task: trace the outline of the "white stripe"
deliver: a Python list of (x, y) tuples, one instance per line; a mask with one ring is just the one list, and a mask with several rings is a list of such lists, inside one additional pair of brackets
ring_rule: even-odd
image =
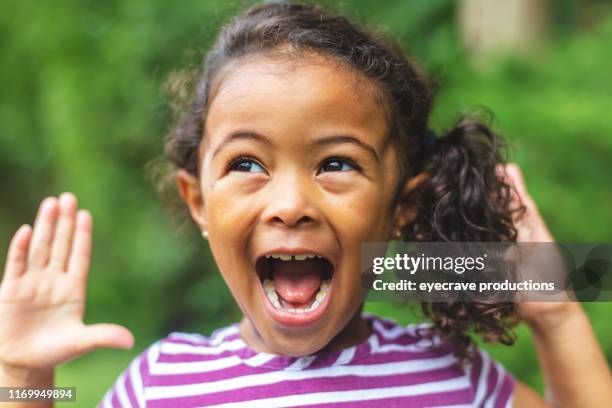
[(135, 394), (139, 408), (145, 406), (143, 390), (143, 385), (141, 376), (140, 371), (140, 367), (141, 359), (145, 357), (141, 355), (132, 362), (129, 369), (130, 373), (131, 384)]
[(513, 391), (510, 396), (510, 397), (507, 402), (505, 406), (505, 408), (513, 408), (514, 406), (514, 400), (515, 394), (514, 396), (514, 391)]
[(315, 360), (316, 356), (304, 356), (297, 359), (290, 365), (286, 367), (285, 366), (285, 370), (301, 370), (307, 367)]
[(390, 329), (385, 328), (383, 324), (379, 320), (374, 320), (373, 324), (373, 328), (384, 338), (388, 340), (392, 340), (397, 338), (402, 335), (407, 334), (405, 328), (399, 325), (395, 325)]
[(248, 359), (245, 359), (244, 362), (246, 364), (253, 367), (258, 367), (263, 365), (278, 356), (275, 354), (269, 353), (265, 353), (261, 352)]
[(489, 373), (489, 358), (484, 350), (479, 350), (482, 358), (481, 370), (479, 379), (477, 384), (476, 393), (473, 404), (476, 407), (480, 407), (486, 392), (488, 375)]
[(238, 332), (238, 327), (233, 325), (223, 328), (214, 331), (210, 337), (205, 336), (201, 334), (197, 333), (173, 332), (168, 335), (168, 339), (175, 339), (194, 342), (205, 342), (209, 344), (214, 346), (219, 344), (226, 338)]
[(409, 335), (413, 337), (421, 337), (418, 332), (423, 329), (427, 330), (431, 330), (433, 328), (433, 324), (429, 322), (422, 322), (424, 323), (419, 323), (411, 324), (406, 327), (406, 330)]
[[(439, 408), (475, 408), (470, 404), (465, 404), (461, 405), (443, 405), (437, 407)], [(511, 406), (510, 408), (512, 408)]]
[(127, 395), (126, 390), (124, 385), (125, 377), (125, 372), (121, 374), (116, 383), (117, 384), (116, 386), (117, 396), (121, 406), (124, 407), (128, 407), (128, 408), (132, 405), (131, 404)]
[[(153, 372), (155, 369), (159, 355), (160, 341), (154, 343), (149, 349), (146, 356), (149, 370), (149, 372)], [(145, 392), (145, 396), (146, 398), (146, 394)]]
[(422, 352), (426, 351), (430, 349), (429, 342), (426, 346), (419, 342), (418, 343), (406, 345), (397, 344), (395, 343), (378, 346), (376, 352), (380, 353), (393, 352)]
[(239, 331), (239, 325), (231, 325), (231, 326), (215, 330), (212, 334), (210, 341), (211, 345), (218, 345), (224, 340), (228, 337), (235, 334)]
[(209, 340), (208, 338), (202, 335), (195, 333), (172, 332), (168, 336), (169, 339), (173, 339), (194, 342), (208, 342)]
[(212, 355), (219, 354), (226, 351), (235, 351), (245, 347), (245, 343), (240, 339), (236, 339), (216, 346), (197, 346), (188, 344), (165, 342), (161, 345), (161, 352), (165, 354), (187, 354)]
[(247, 408), (260, 407), (264, 408), (271, 407), (290, 407), (319, 404), (324, 403), (335, 403), (355, 401), (363, 401), (408, 396), (413, 396), (444, 391), (444, 392), (460, 390), (469, 387), (469, 384), (463, 376), (458, 378), (445, 380), (421, 384), (393, 387), (358, 390), (351, 390), (331, 392), (323, 392), (304, 394), (300, 394), (249, 401), (226, 403), (212, 406), (211, 408)]
[(354, 346), (342, 350), (336, 361), (333, 365), (342, 365), (350, 363), (354, 356), (356, 351), (356, 347)]
[(112, 388), (108, 390), (103, 399), (101, 404), (103, 408), (112, 408), (111, 397), (112, 399), (112, 393), (114, 389)]
[(219, 370), (239, 365), (241, 362), (240, 358), (236, 356), (232, 356), (228, 357), (207, 361), (183, 362), (174, 362), (170, 363), (162, 362), (158, 362), (150, 369), (150, 373), (154, 375), (188, 374), (195, 373), (201, 373)]
[(368, 338), (368, 342), (370, 346), (370, 353), (372, 353), (372, 354), (377, 352), (379, 347), (379, 343), (378, 339), (376, 335), (372, 335)]
[(436, 408), (472, 408), (474, 407), (470, 404), (464, 404), (460, 405), (454, 405), (440, 406)]
[(258, 374), (252, 374), (216, 381), (181, 385), (165, 386), (153, 386), (146, 389), (145, 394), (148, 399), (153, 399), (186, 396), (201, 395), (218, 392), (278, 383), (284, 381), (291, 381), (316, 378), (326, 378), (353, 375), (365, 377), (382, 377), (387, 376), (391, 373), (396, 374), (422, 372), (447, 367), (455, 362), (455, 358), (450, 353), (448, 355), (436, 358), (418, 359), (381, 364), (325, 367), (301, 371), (275, 371)]
[(497, 362), (493, 362), (493, 365), (496, 370), (498, 374), (497, 382), (492, 392), (484, 404), (485, 408), (493, 408), (496, 401), (497, 401), (498, 397), (502, 384), (502, 380), (504, 379), (503, 370)]

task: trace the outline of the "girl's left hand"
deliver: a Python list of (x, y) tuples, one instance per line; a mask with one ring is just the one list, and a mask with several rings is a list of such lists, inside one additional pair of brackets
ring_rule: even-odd
[[(512, 188), (512, 197), (511, 208), (517, 208), (522, 204), (525, 208), (524, 213), (516, 212), (514, 216), (514, 224), (517, 229), (517, 242), (554, 242), (554, 239), (542, 217), (534, 201), (527, 191), (522, 173), (518, 165), (511, 163), (499, 168), (499, 174)], [(555, 325), (567, 319), (572, 313), (582, 311), (578, 303), (566, 301), (564, 302), (519, 302), (519, 314), (522, 320), (526, 322), (531, 328), (550, 328), (550, 325)]]

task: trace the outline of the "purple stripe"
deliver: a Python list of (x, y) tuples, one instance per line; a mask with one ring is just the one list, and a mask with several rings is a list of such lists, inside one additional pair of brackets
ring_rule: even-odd
[(331, 366), (336, 362), (341, 353), (340, 352), (330, 353), (325, 353), (324, 355), (318, 356), (312, 361), (310, 365), (308, 365), (307, 369), (312, 369), (323, 368)]
[(504, 378), (498, 397), (497, 401), (495, 403), (495, 407), (505, 408), (512, 395), (514, 391), (515, 381), (513, 377), (508, 373), (506, 371)]
[[(180, 398), (181, 403), (191, 406), (206, 404), (212, 405), (230, 402), (248, 401), (254, 399), (260, 399), (284, 396), (322, 392), (360, 390), (421, 384), (460, 377), (462, 374), (448, 368), (404, 374), (391, 374), (387, 376), (367, 377), (359, 375), (366, 374), (357, 372), (353, 375), (348, 375), (336, 377), (314, 378), (295, 380), (285, 380), (273, 384), (259, 385), (196, 396)], [(168, 403), (168, 399), (149, 401), (152, 407), (163, 407), (164, 403)], [(202, 384), (202, 390), (206, 390), (206, 384)], [(470, 390), (468, 385), (465, 390)]]
[(271, 371), (262, 368), (247, 366), (242, 364), (224, 369), (201, 373), (176, 374), (160, 375), (157, 374), (149, 376), (148, 386), (159, 386), (182, 385), (197, 383), (218, 381), (241, 376), (246, 375), (258, 374), (270, 372)]
[(344, 407), (351, 408), (369, 408), (392, 407), (426, 407), (439, 406), (456, 405), (461, 404), (463, 405), (471, 403), (471, 393), (469, 389), (450, 391), (433, 393), (414, 396), (410, 396), (360, 401), (354, 401), (338, 403), (320, 404), (315, 405), (318, 408), (340, 408)]
[(124, 384), (126, 392), (127, 395), (131, 405), (134, 407), (138, 407), (139, 406), (132, 384), (132, 379), (130, 373), (130, 365), (126, 370), (126, 374), (124, 378)]
[(472, 389), (473, 395), (472, 400), (475, 399), (479, 382), (480, 375), (481, 373), (483, 360), (480, 352), (474, 353), (473, 363), (470, 379), (472, 385)]
[(116, 393), (116, 390), (114, 390), (111, 400), (111, 406), (114, 408), (125, 408), (123, 407), (122, 407), (118, 399), (118, 397)]
[(492, 394), (495, 390), (499, 374), (495, 364), (491, 361), (489, 361), (489, 369), (486, 389), (485, 396), (483, 400), (483, 404), (491, 398)]

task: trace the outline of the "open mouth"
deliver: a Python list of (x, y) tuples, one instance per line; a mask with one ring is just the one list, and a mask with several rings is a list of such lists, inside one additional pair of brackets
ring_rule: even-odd
[(321, 315), (327, 304), (331, 291), (334, 268), (332, 263), (326, 257), (312, 253), (296, 254), (280, 253), (272, 253), (258, 257), (255, 267), (259, 278), (267, 307), (275, 319), (282, 323), (290, 325), (300, 325), (312, 322)]

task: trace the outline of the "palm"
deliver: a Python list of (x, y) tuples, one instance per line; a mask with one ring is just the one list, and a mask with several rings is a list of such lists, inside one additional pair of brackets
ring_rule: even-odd
[(70, 195), (65, 195), (58, 208), (56, 200), (47, 200), (46, 205), (41, 206), (33, 232), (23, 228), (16, 233), (11, 243), (4, 275), (0, 288), (0, 362), (17, 367), (37, 369), (42, 368), (51, 368), (97, 347), (130, 347), (133, 340), (130, 332), (120, 326), (103, 324), (87, 326), (83, 322), (85, 307), (87, 277), (91, 247), (91, 220), (88, 214), (82, 211), (75, 215), (76, 200)]
[[(525, 213), (515, 218), (514, 223), (518, 233), (517, 242), (554, 242), (554, 238), (548, 229), (535, 203), (527, 191), (525, 182), (519, 167), (513, 164), (505, 165), (502, 173), (504, 178), (513, 188), (513, 209), (522, 203), (525, 207)], [(558, 301), (560, 302), (519, 302), (519, 313), (522, 319), (528, 322), (545, 315), (555, 314), (561, 311), (568, 306), (568, 302)]]

